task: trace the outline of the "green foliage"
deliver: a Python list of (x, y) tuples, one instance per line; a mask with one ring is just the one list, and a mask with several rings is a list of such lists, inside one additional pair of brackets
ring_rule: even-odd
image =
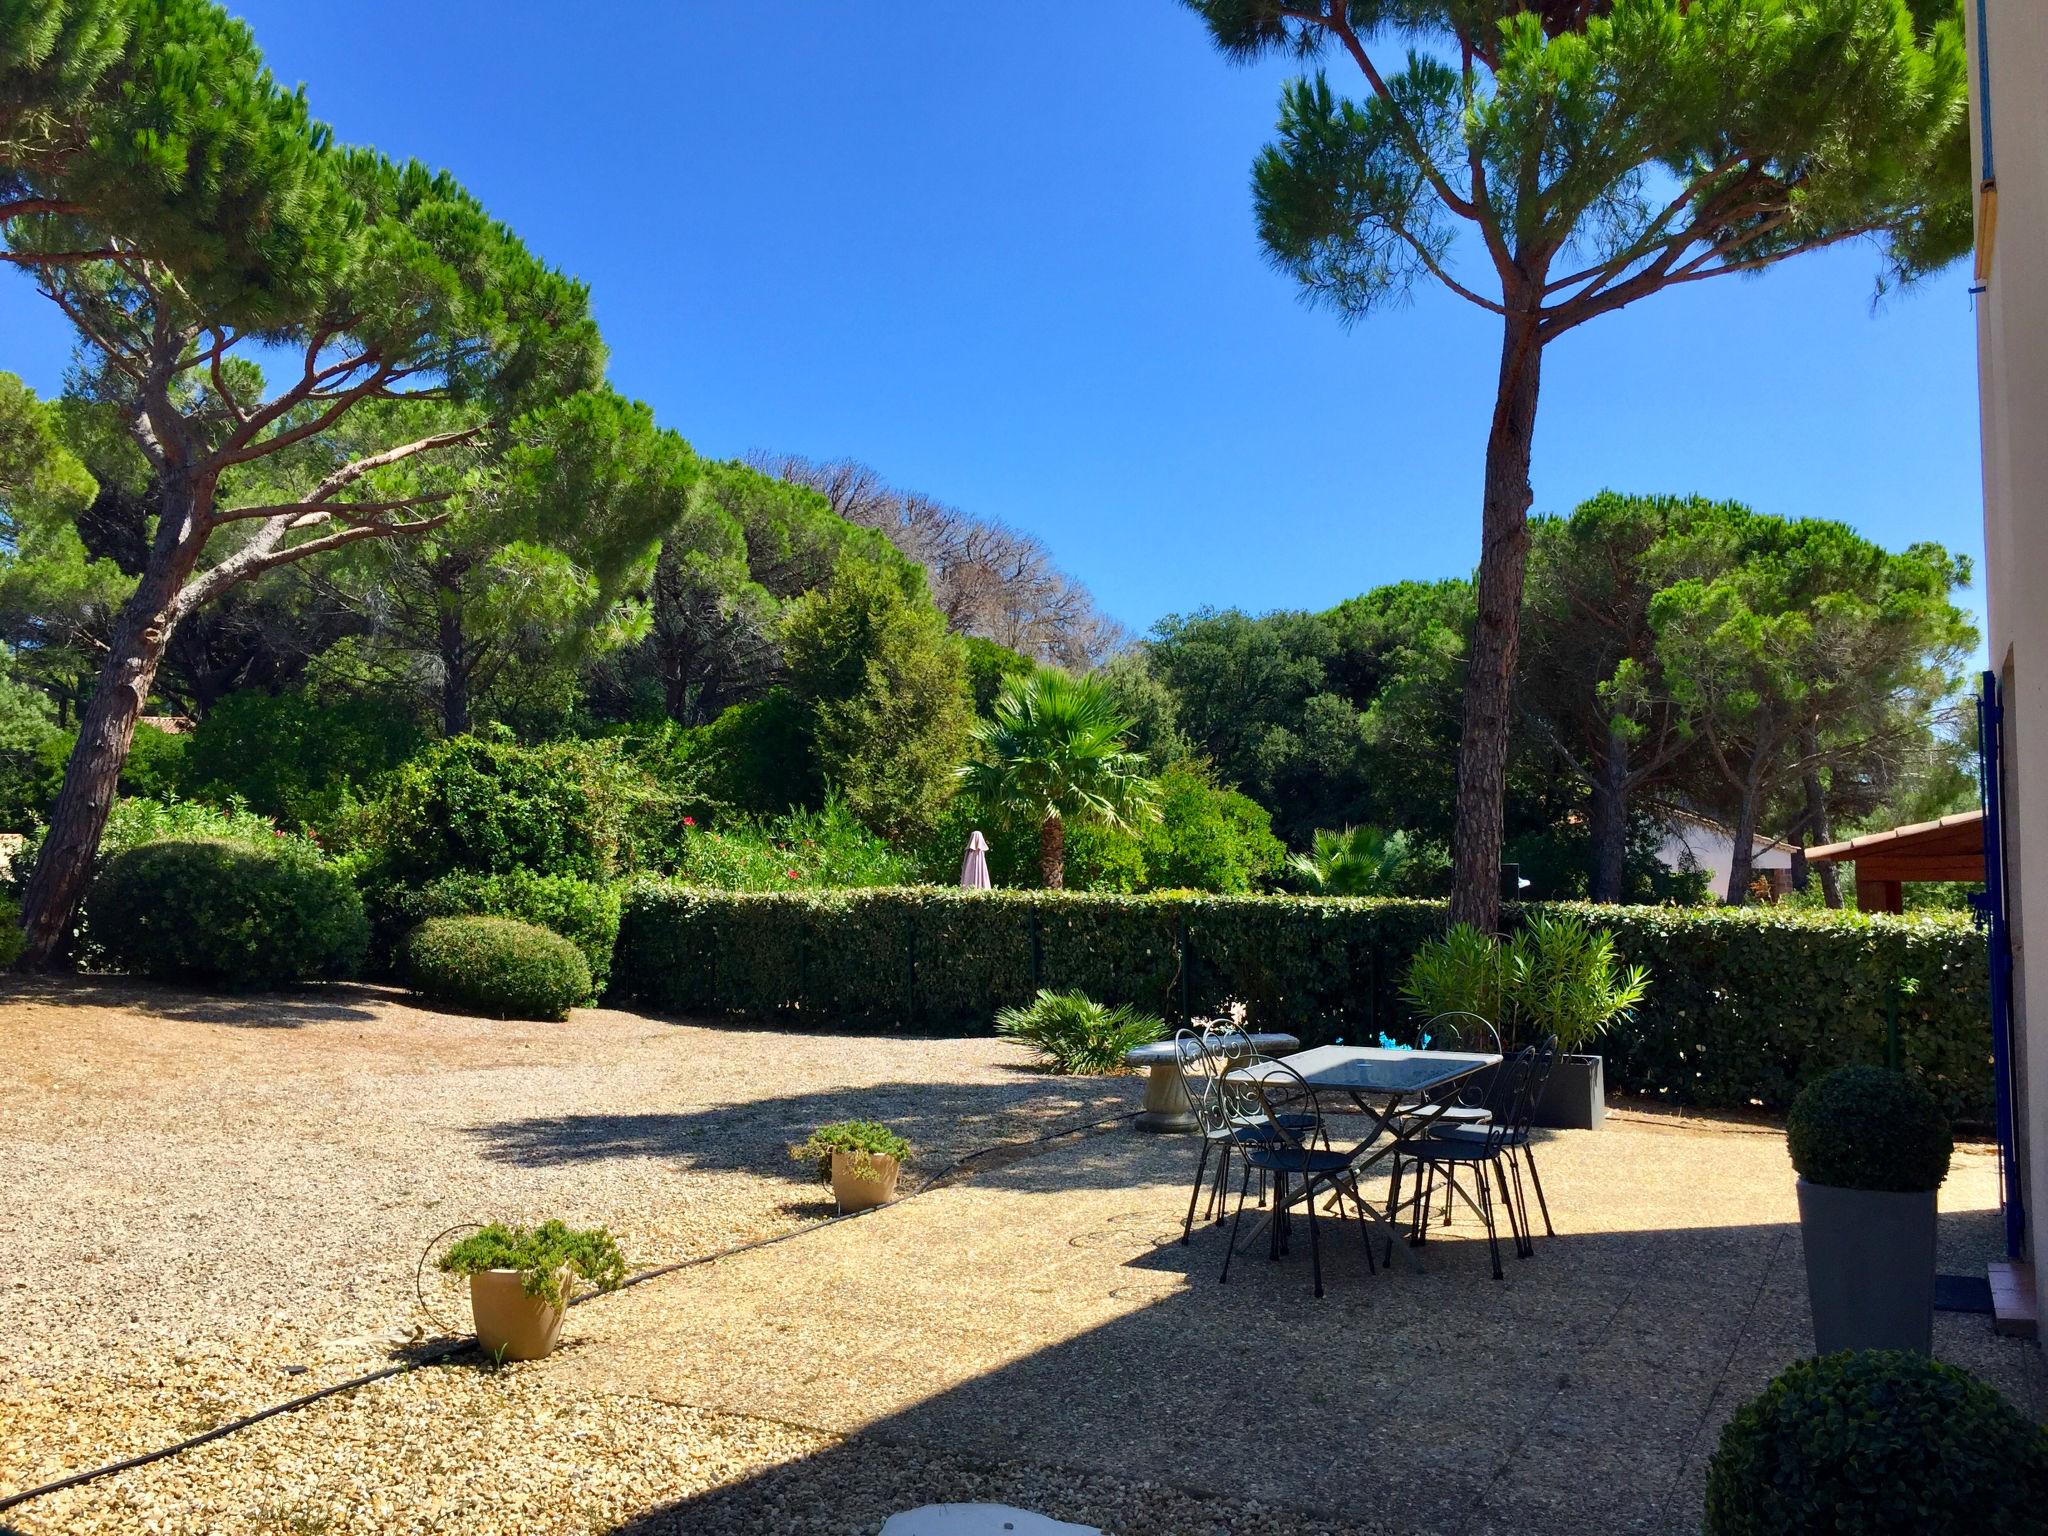
[(23, 948), (24, 941), (19, 924), (19, 907), (11, 896), (0, 896), (0, 970), (11, 966), (18, 960)]
[(1110, 1008), (1095, 1002), (1079, 991), (1056, 992), (1041, 988), (1030, 1004), (1000, 1010), (995, 1017), (996, 1033), (1036, 1048), (1053, 1068), (1061, 1073), (1094, 1075), (1120, 1070), (1127, 1051), (1160, 1039), (1166, 1030), (1162, 1019), (1121, 1004)]
[(2015, 1408), (1999, 1392), (1954, 1366), (1908, 1351), (1848, 1351), (1791, 1365), (1731, 1417), (1707, 1468), (1705, 1536), (2015, 1536), (2040, 1529), (2041, 1510), (2048, 1505), (2048, 1430)]
[(404, 884), (424, 884), (447, 873), (504, 874), (520, 871), (603, 882), (641, 867), (646, 853), (664, 844), (677, 815), (672, 799), (627, 758), (619, 741), (568, 741), (533, 747), (463, 737), (438, 743), (394, 772), (380, 798), (365, 807), (348, 831), (376, 877)]
[(1289, 870), (1308, 892), (1332, 896), (1391, 896), (1400, 893), (1415, 857), (1406, 833), (1387, 833), (1375, 827), (1359, 826), (1336, 831), (1317, 829), (1310, 854), (1295, 854), (1289, 861)]
[(454, 1243), (440, 1258), (438, 1266), (443, 1273), (470, 1275), (491, 1270), (517, 1270), (526, 1294), (556, 1307), (566, 1303), (561, 1276), (569, 1271), (604, 1292), (616, 1290), (626, 1277), (625, 1261), (614, 1239), (605, 1228), (573, 1230), (557, 1219), (532, 1228), (492, 1223)]
[(792, 604), (783, 624), (784, 653), (791, 695), (809, 711), (816, 764), (824, 781), (834, 787), (861, 822), (892, 840), (916, 837), (932, 828), (954, 789), (954, 769), (965, 749), (972, 711), (962, 650), (931, 603), (914, 568), (900, 571), (865, 561), (843, 561), (829, 587), (807, 593)]
[[(1445, 906), (1427, 901), (943, 890), (723, 893), (645, 881), (627, 892), (613, 988), (663, 1011), (842, 1027), (983, 1028), (998, 1009), (1028, 1002), (1039, 988), (1072, 989), (1178, 1020), (1222, 997), (1242, 998), (1263, 1026), (1316, 1042), (1407, 1033), (1414, 1014), (1396, 987), (1424, 942), (1445, 935)], [(1610, 1087), (1692, 1104), (1783, 1109), (1806, 1083), (1841, 1064), (1885, 1059), (1885, 1010), (1895, 977), (1913, 975), (1922, 985), (1900, 1010), (1904, 1062), (1956, 1116), (1987, 1117), (1992, 1099), (1982, 1028), (1989, 1000), (1984, 940), (1966, 921), (1735, 909), (1549, 906), (1613, 933), (1616, 949), (1655, 971), (1657, 985), (1599, 1041)]]
[(577, 1001), (585, 1003), (603, 995), (608, 983), (620, 919), (620, 888), (567, 876), (537, 874), (523, 869), (496, 875), (455, 872), (417, 888), (389, 887), (371, 891), (369, 902), (373, 926), (373, 954), (386, 966), (394, 961), (404, 936), (428, 918), (478, 916), (511, 918), (549, 931), (571, 942), (585, 960), (591, 979), (591, 994)]
[(1840, 1067), (1808, 1085), (1795, 1100), (1787, 1119), (1788, 1149), (1799, 1175), (1810, 1183), (1850, 1189), (1908, 1192), (1936, 1190), (1948, 1173), (1954, 1142), (1948, 1119), (1931, 1091), (1907, 1074), (1873, 1066)]
[(1491, 1021), (1510, 1044), (1533, 1045), (1554, 1036), (1564, 1052), (1584, 1051), (1614, 1024), (1629, 1019), (1648, 993), (1648, 972), (1642, 965), (1624, 965), (1609, 931), (1592, 926), (1574, 914), (1525, 909), (1521, 927), (1504, 942), (1461, 924), (1417, 951), (1403, 985), (1403, 994), (1426, 1017), (1447, 1012), (1473, 1012)]
[(110, 968), (140, 975), (236, 988), (261, 988), (352, 975), (362, 963), (369, 936), (361, 899), (345, 875), (281, 836), (269, 846), (222, 839), (191, 839), (144, 843), (112, 856), (91, 889), (87, 911), (93, 945)]
[(44, 816), (61, 780), (62, 763), (69, 750), (70, 736), (54, 723), (48, 701), (40, 691), (0, 673), (0, 829), (25, 830)]
[(813, 1165), (819, 1180), (830, 1180), (833, 1154), (838, 1151), (850, 1154), (856, 1176), (865, 1177), (872, 1173), (874, 1157), (893, 1158), (901, 1165), (908, 1162), (914, 1153), (910, 1142), (880, 1122), (854, 1120), (830, 1123), (814, 1130), (806, 1141), (790, 1148), (790, 1156), (798, 1162)]
[(856, 820), (843, 800), (830, 795), (816, 811), (797, 809), (773, 818), (726, 820), (707, 828), (685, 827), (669, 866), (675, 877), (691, 884), (725, 890), (777, 890), (801, 888), (890, 886), (909, 883), (909, 873), (900, 855)]
[(1027, 676), (1037, 669), (1031, 659), (991, 640), (971, 635), (962, 639), (968, 686), (976, 714), (986, 717), (1009, 678)]
[[(1243, 895), (1270, 882), (1282, 864), (1286, 849), (1272, 833), (1269, 814), (1248, 796), (1217, 785), (1200, 765), (1183, 759), (1153, 778), (1158, 817), (1119, 827), (1087, 822), (1067, 831), (1067, 882), (1076, 889), (1132, 892), (1171, 888)], [(1036, 841), (1035, 829), (1018, 829), (1006, 819), (996, 834), (1018, 850), (1017, 872), (1029, 872), (1027, 852)]]
[(559, 1021), (593, 993), (590, 969), (574, 943), (541, 927), (503, 917), (465, 916), (428, 919), (412, 932), (405, 944), (405, 971), (409, 986), (427, 998), (501, 1018)]
[(778, 815), (796, 807), (819, 804), (826, 790), (814, 752), (809, 713), (789, 690), (777, 687), (762, 698), (728, 708), (707, 726), (698, 729), (694, 751), (706, 766), (708, 791), (721, 802), (760, 817)]
[(247, 688), (230, 694), (201, 719), (188, 738), (181, 778), (193, 794), (216, 802), (234, 799), (289, 826), (321, 826), (332, 820), (349, 799), (418, 752), (424, 740), (414, 721), (387, 701), (370, 695), (318, 700), (301, 691), (273, 694)]

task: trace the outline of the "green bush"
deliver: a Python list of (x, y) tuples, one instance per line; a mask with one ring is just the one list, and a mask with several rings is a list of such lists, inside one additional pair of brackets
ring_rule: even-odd
[(1072, 1074), (1101, 1074), (1121, 1069), (1125, 1054), (1133, 1048), (1159, 1040), (1165, 1032), (1163, 1020), (1125, 1005), (1104, 1006), (1078, 991), (1060, 992), (1040, 990), (1029, 1004), (998, 1011), (994, 1022), (998, 1034), (1036, 1048), (1057, 1071)]
[(259, 689), (241, 689), (226, 696), (196, 724), (187, 741), (181, 777), (194, 793), (213, 800), (238, 799), (257, 811), (295, 825), (320, 824), (330, 820), (349, 796), (405, 762), (423, 743), (423, 735), (407, 713), (378, 698), (352, 696), (325, 703), (298, 691), (272, 695)]
[(369, 897), (373, 936), (372, 955), (387, 970), (395, 968), (404, 936), (424, 921), (440, 917), (483, 916), (511, 918), (547, 930), (571, 942), (583, 956), (591, 976), (592, 998), (602, 996), (608, 984), (620, 915), (620, 887), (563, 876), (534, 874), (523, 870), (499, 875), (452, 873), (421, 887), (388, 886), (375, 889)]
[(616, 1290), (626, 1277), (624, 1260), (611, 1234), (604, 1229), (573, 1230), (557, 1219), (530, 1228), (491, 1223), (459, 1240), (441, 1258), (438, 1266), (443, 1273), (469, 1275), (495, 1269), (518, 1270), (525, 1293), (558, 1307), (566, 1301), (560, 1278), (566, 1269), (604, 1291)]
[(227, 987), (261, 987), (353, 975), (362, 963), (369, 936), (361, 899), (345, 875), (282, 837), (269, 847), (222, 839), (189, 839), (141, 844), (113, 856), (92, 886), (88, 899), (89, 929), (96, 956), (113, 970)]
[(592, 994), (590, 969), (574, 945), (549, 930), (504, 917), (447, 917), (429, 919), (414, 930), (407, 940), (405, 973), (410, 986), (428, 999), (499, 1017), (559, 1021)]
[[(996, 1010), (1028, 1001), (1038, 989), (1072, 990), (1180, 1020), (1233, 996), (1247, 1002), (1262, 1025), (1312, 1042), (1408, 1036), (1416, 1016), (1397, 988), (1417, 948), (1446, 929), (1442, 903), (1293, 897), (1124, 896), (1009, 890), (974, 893), (940, 888), (788, 893), (718, 893), (650, 880), (627, 894), (613, 986), (662, 1010), (831, 1026), (985, 1029)], [(1701, 1105), (1785, 1107), (1806, 1083), (1838, 1065), (1886, 1058), (1886, 1004), (1901, 976), (1921, 983), (1899, 1014), (1904, 1063), (1955, 1116), (1989, 1117), (1988, 978), (1983, 937), (1965, 921), (1934, 918), (1564, 905), (1529, 910), (1569, 911), (1613, 934), (1617, 951), (1655, 973), (1652, 992), (1599, 1040), (1609, 1086)]]
[(451, 873), (506, 874), (517, 870), (602, 881), (640, 868), (648, 845), (659, 842), (670, 807), (666, 793), (626, 757), (620, 741), (567, 741), (532, 747), (462, 736), (437, 744), (393, 773), (383, 794), (358, 815), (350, 833), (378, 878), (419, 886)]
[(769, 819), (736, 818), (703, 828), (690, 818), (673, 850), (670, 866), (677, 879), (696, 885), (725, 890), (763, 890), (887, 886), (902, 883), (909, 875), (903, 860), (883, 840), (863, 826), (837, 796), (828, 796), (819, 810), (793, 809)]
[(1850, 1351), (1787, 1367), (1756, 1399), (1738, 1409), (1725, 1428), (1707, 1474), (1705, 1533), (1709, 1536), (2008, 1536), (2040, 1531), (2048, 1499), (2048, 1430), (2028, 1419), (1989, 1386), (1952, 1366), (1907, 1351)]
[(1807, 1086), (1794, 1101), (1787, 1122), (1788, 1149), (1797, 1172), (1809, 1183), (1859, 1190), (1913, 1192), (1937, 1190), (1948, 1172), (1953, 1146), (1950, 1122), (1932, 1093), (1907, 1074), (1873, 1066), (1850, 1066), (1837, 1069)]

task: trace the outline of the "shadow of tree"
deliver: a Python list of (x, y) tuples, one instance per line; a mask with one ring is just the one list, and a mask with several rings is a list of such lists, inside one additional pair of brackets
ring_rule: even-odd
[(363, 1022), (374, 1019), (376, 1005), (402, 999), (404, 994), (357, 983), (318, 983), (282, 992), (225, 993), (125, 976), (12, 976), (0, 981), (0, 1000), (130, 1010), (163, 1019), (257, 1029), (296, 1028), (318, 1023)]

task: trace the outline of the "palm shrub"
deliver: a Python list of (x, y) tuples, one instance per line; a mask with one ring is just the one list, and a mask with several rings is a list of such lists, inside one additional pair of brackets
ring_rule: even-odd
[(1648, 969), (1623, 962), (1608, 931), (1593, 928), (1574, 915), (1531, 912), (1520, 930), (1506, 942), (1462, 924), (1419, 948), (1403, 981), (1402, 996), (1425, 1015), (1470, 1011), (1494, 1023), (1506, 1041), (1538, 1041), (1555, 1036), (1562, 1051), (1583, 1051), (1613, 1024), (1628, 1019), (1650, 990)]
[(1165, 1028), (1163, 1020), (1125, 1005), (1111, 1007), (1095, 1002), (1079, 991), (1059, 992), (1040, 990), (1029, 1005), (1002, 1009), (996, 1016), (997, 1033), (1037, 1048), (1054, 1068), (1068, 1074), (1101, 1074), (1119, 1069), (1128, 1050), (1161, 1039)]
[(281, 837), (263, 845), (221, 838), (192, 838), (145, 843), (125, 850), (110, 859), (88, 895), (87, 918), (95, 959), (118, 971), (232, 988), (260, 988), (354, 975), (362, 963), (370, 936), (361, 898), (344, 872), (326, 864), (304, 844)]
[(1909, 1351), (1847, 1351), (1791, 1365), (1730, 1419), (1708, 1468), (1705, 1536), (2012, 1536), (2040, 1530), (2041, 1512), (2048, 1504), (2048, 1430), (2028, 1419), (1991, 1387), (1952, 1366)]
[(957, 771), (973, 800), (997, 813), (1006, 813), (1039, 831), (1039, 873), (1047, 889), (1064, 888), (1066, 826), (1072, 821), (1120, 828), (1157, 817), (1156, 797), (1143, 756), (1126, 747), (1131, 722), (1117, 711), (1106, 688), (1094, 678), (1076, 678), (1048, 667), (1006, 680), (987, 717), (975, 720), (972, 733), (976, 757)]
[(1318, 829), (1313, 835), (1312, 851), (1291, 856), (1288, 868), (1305, 890), (1318, 895), (1367, 897), (1396, 895), (1408, 876), (1416, 857), (1406, 832), (1386, 832), (1372, 826), (1352, 826), (1342, 830)]
[(410, 987), (430, 999), (498, 1017), (558, 1021), (591, 995), (590, 969), (571, 942), (545, 929), (511, 919), (495, 917), (448, 917), (426, 920), (407, 938), (405, 971)]

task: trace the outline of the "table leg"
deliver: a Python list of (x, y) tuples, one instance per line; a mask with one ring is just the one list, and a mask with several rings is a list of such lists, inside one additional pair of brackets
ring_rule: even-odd
[(1183, 1133), (1195, 1130), (1198, 1124), (1189, 1108), (1183, 1088), (1180, 1065), (1177, 1059), (1157, 1062), (1149, 1068), (1143, 1107), (1137, 1119), (1138, 1129), (1160, 1133)]

